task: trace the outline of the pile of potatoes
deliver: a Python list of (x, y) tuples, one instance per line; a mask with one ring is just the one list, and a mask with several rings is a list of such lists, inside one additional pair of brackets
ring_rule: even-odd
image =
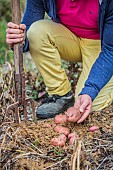
[[(76, 132), (70, 133), (70, 129), (59, 124), (62, 124), (68, 122), (76, 122), (81, 118), (82, 114), (80, 111), (80, 109), (79, 105), (77, 105), (75, 106), (70, 108), (66, 111), (65, 115), (63, 115), (61, 114), (56, 116), (54, 120), (56, 125), (55, 127), (54, 125), (54, 131), (58, 133), (59, 135), (60, 136), (51, 139), (50, 144), (54, 146), (61, 146), (61, 147), (65, 146), (66, 141), (67, 139), (69, 140), (69, 144), (72, 145), (74, 144), (75, 140), (79, 139), (78, 134), (77, 136)], [(92, 132), (93, 132), (99, 129), (99, 127), (97, 126), (94, 126), (90, 127), (89, 131)]]
[(58, 124), (54, 127), (54, 131), (58, 133), (59, 135), (58, 137), (52, 138), (50, 142), (52, 144), (50, 145), (57, 146), (61, 146), (61, 147), (65, 146), (65, 144), (68, 137), (69, 143), (71, 145), (73, 145), (76, 139), (78, 139), (78, 135), (75, 132), (71, 133), (70, 134), (70, 129), (66, 127), (59, 125), (67, 122), (77, 122), (78, 120), (79, 118), (80, 120), (81, 114), (79, 110), (79, 106), (75, 106), (77, 107), (73, 107), (69, 108), (65, 114), (66, 115), (62, 115), (62, 114), (56, 116), (54, 120), (55, 122), (55, 124)]

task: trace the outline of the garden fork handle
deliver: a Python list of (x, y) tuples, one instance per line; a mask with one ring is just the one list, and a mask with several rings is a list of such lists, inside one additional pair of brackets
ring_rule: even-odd
[[(12, 8), (12, 22), (19, 25), (21, 21), (21, 15), (20, 4), (20, 0), (11, 0)], [(18, 44), (14, 44), (14, 55), (15, 69), (15, 73), (18, 74), (19, 74), (19, 44), (21, 43), (16, 43)]]
[[(23, 66), (23, 44), (21, 43), (18, 43), (14, 44), (14, 62), (15, 72), (14, 76), (15, 86), (15, 97), (16, 103), (18, 100), (20, 106), (22, 104), (22, 100), (24, 100), (26, 100), (22, 98), (24, 97), (25, 98), (25, 95), (24, 95), (23, 94), (23, 89), (26, 87), (22, 87), (23, 85), (23, 73), (24, 75), (23, 71), (24, 73)], [(16, 25), (20, 25), (21, 19), (21, 13), (20, 4), (20, 0), (11, 0), (12, 6), (12, 19), (13, 23), (18, 24)]]

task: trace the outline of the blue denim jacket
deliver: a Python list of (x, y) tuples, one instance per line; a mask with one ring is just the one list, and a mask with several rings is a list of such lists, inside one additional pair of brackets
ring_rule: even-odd
[[(85, 85), (80, 94), (87, 94), (94, 100), (96, 96), (97, 96), (99, 92), (110, 79), (112, 77), (113, 73), (113, 0), (99, 0), (100, 5), (99, 14), (99, 26), (101, 42), (101, 53), (100, 53), (98, 58), (94, 64), (92, 68), (88, 78), (86, 82), (85, 81)], [(44, 19), (44, 15), (46, 11), (47, 12), (51, 19), (57, 22), (58, 20), (56, 13), (56, 5), (55, 0), (27, 0), (26, 8), (22, 22), (22, 23), (26, 24), (28, 30), (31, 24), (36, 21), (39, 20)], [(28, 49), (28, 41), (26, 37), (26, 42), (25, 44), (24, 51), (27, 51)]]

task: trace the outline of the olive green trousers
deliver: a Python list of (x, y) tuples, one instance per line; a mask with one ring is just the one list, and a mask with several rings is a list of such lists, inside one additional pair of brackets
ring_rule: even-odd
[[(27, 36), (29, 41), (30, 53), (36, 65), (44, 80), (46, 87), (47, 92), (51, 95), (53, 94), (57, 94), (61, 96), (64, 95), (71, 90), (71, 86), (64, 69), (61, 66), (61, 59), (62, 59), (73, 62), (82, 62), (83, 64), (83, 68), (77, 84), (75, 93), (75, 97), (76, 99), (78, 95), (84, 86), (84, 84), (87, 78), (91, 68), (93, 64), (99, 55), (99, 54), (101, 50), (101, 45), (100, 40), (87, 39), (78, 37), (74, 34), (68, 29), (60, 23), (56, 23), (50, 20), (41, 20), (32, 24), (30, 28), (29, 29)], [(96, 110), (100, 110), (111, 104), (111, 103), (113, 99), (113, 77), (107, 84), (100, 92), (93, 102), (93, 111)]]

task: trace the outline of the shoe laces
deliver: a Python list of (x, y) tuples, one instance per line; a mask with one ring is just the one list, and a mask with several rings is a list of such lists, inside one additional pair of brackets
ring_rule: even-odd
[(49, 97), (42, 102), (43, 103), (53, 103), (51, 102), (55, 103), (57, 99), (60, 99), (61, 97), (57, 95), (53, 95), (51, 96), (47, 96)]

